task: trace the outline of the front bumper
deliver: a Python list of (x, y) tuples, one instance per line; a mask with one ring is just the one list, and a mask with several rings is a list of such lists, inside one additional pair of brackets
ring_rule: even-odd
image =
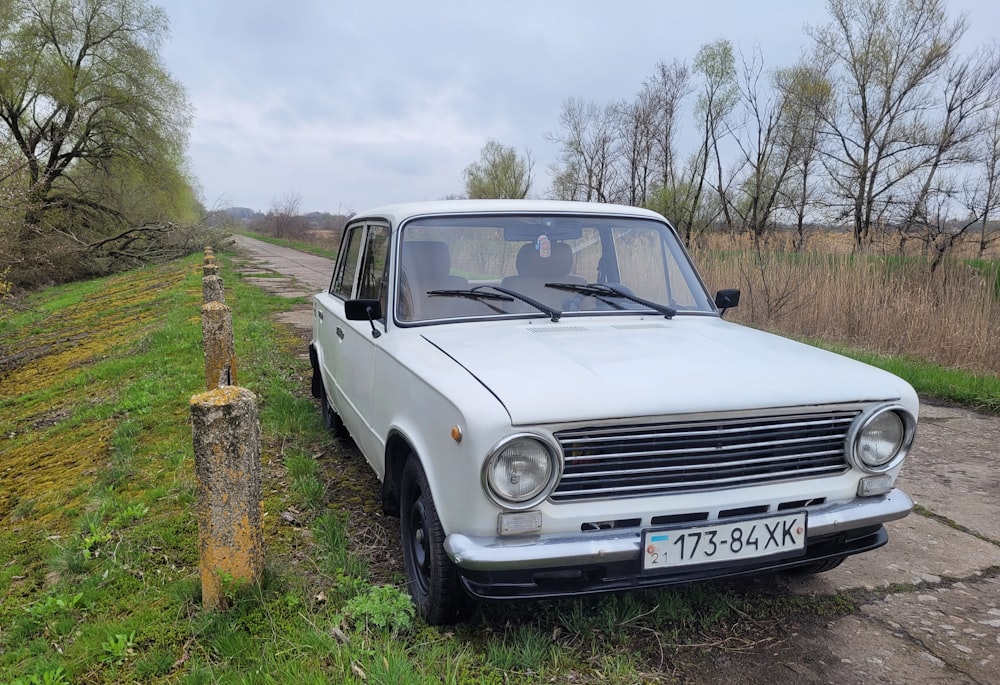
[(616, 529), (583, 533), (566, 533), (517, 538), (481, 537), (451, 534), (445, 540), (446, 552), (459, 569), (466, 587), (474, 595), (491, 598), (531, 596), (552, 596), (664, 585), (793, 567), (834, 557), (860, 553), (885, 545), (888, 537), (881, 523), (905, 517), (913, 509), (913, 502), (902, 490), (894, 489), (884, 496), (858, 499), (846, 504), (835, 504), (808, 510), (809, 520), (806, 554), (794, 559), (757, 559), (735, 565), (682, 570), (671, 574), (640, 577), (640, 529)]

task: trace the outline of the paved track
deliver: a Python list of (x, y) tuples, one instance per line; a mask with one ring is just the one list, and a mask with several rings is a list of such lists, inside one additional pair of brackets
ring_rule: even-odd
[[(809, 595), (828, 595), (851, 590), (870, 590), (859, 614), (831, 621), (819, 631), (813, 626), (768, 649), (711, 656), (705, 669), (691, 675), (691, 683), (760, 683), (765, 685), (820, 683), (858, 684), (883, 683), (1000, 684), (1000, 418), (961, 409), (922, 404), (916, 445), (905, 465), (900, 485), (918, 504), (919, 513), (889, 524), (890, 543), (880, 550), (850, 559), (833, 572), (806, 579), (776, 577), (791, 592)], [(331, 260), (237, 236), (237, 248), (246, 258), (244, 278), (262, 274), (255, 282), (270, 291), (291, 296), (311, 295), (328, 287), (334, 266)], [(287, 323), (309, 330), (312, 310), (306, 306), (283, 317)]]

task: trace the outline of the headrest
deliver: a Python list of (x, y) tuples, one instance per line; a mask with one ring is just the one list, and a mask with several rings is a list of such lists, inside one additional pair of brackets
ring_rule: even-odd
[(535, 243), (528, 243), (520, 248), (516, 260), (517, 275), (540, 278), (553, 278), (565, 276), (571, 272), (573, 264), (573, 253), (569, 245), (565, 243), (553, 242), (551, 246), (551, 255), (544, 259), (535, 248)]
[(422, 280), (448, 275), (450, 271), (450, 256), (447, 244), (440, 241), (403, 241), (402, 246), (402, 266), (411, 278)]

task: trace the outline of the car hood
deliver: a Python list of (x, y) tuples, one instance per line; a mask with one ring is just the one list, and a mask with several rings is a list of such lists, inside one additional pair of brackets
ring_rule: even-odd
[(673, 319), (575, 321), (566, 318), (556, 323), (483, 326), (459, 324), (429, 329), (422, 336), (470, 373), (503, 403), (514, 425), (812, 405), (879, 400), (897, 400), (913, 391), (904, 381), (888, 373), (841, 356), (714, 317), (680, 316)]

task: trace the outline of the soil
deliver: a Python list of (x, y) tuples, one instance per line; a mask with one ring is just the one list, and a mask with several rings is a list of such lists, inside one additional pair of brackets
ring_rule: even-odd
[[(888, 525), (890, 541), (886, 547), (848, 560), (830, 573), (809, 577), (778, 576), (746, 580), (742, 590), (818, 597), (847, 596), (859, 608), (848, 615), (829, 618), (806, 613), (757, 627), (761, 634), (720, 644), (696, 645), (676, 651), (666, 677), (690, 684), (742, 683), (767, 685), (921, 683), (994, 685), (1000, 682), (1000, 497), (1000, 417), (952, 407), (922, 404), (917, 444), (907, 461), (899, 484), (917, 503), (916, 513)], [(373, 565), (389, 574), (399, 573), (395, 519), (383, 519), (376, 501), (378, 483), (353, 445), (346, 441), (338, 450), (338, 482), (342, 483), (334, 502), (349, 511), (354, 532), (374, 556)], [(239, 236), (236, 243), (245, 260), (241, 270), (264, 290), (291, 297), (308, 296), (327, 287), (334, 264), (329, 260)], [(279, 317), (303, 339), (303, 355), (311, 332), (311, 305), (300, 305)]]

